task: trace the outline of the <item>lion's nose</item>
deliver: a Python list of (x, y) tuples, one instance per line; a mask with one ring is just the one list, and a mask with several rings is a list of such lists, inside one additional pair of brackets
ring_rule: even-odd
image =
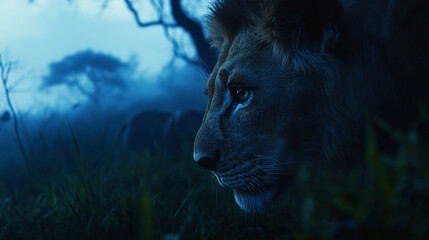
[(210, 170), (215, 171), (216, 171), (218, 162), (219, 162), (220, 158), (220, 151), (216, 151), (212, 154), (203, 154), (194, 152), (194, 161), (199, 165)]

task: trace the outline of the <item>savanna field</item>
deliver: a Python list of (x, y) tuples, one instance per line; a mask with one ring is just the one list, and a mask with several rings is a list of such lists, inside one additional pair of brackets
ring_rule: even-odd
[[(207, 77), (216, 65), (217, 59), (232, 60), (224, 66), (235, 66), (234, 59), (246, 59), (245, 70), (249, 68), (253, 78), (266, 81), (283, 75), (290, 67), (278, 69), (272, 66), (258, 70), (253, 64), (281, 63), (259, 54), (248, 61), (247, 47), (241, 57), (223, 57), (223, 49), (213, 50), (214, 40), (222, 39), (221, 45), (234, 49), (223, 41), (231, 37), (214, 38), (211, 45), (207, 42), (210, 32), (218, 32), (218, 24), (206, 17), (223, 1), (181, 0), (0, 0), (0, 240), (96, 240), (100, 239), (149, 240), (213, 239), (217, 240), (286, 239), (296, 240), (325, 239), (345, 240), (376, 239), (429, 239), (429, 110), (419, 99), (427, 99), (425, 94), (428, 48), (426, 43), (427, 5), (425, 1), (250, 1), (246, 2), (295, 3), (297, 8), (291, 19), (281, 20), (287, 15), (274, 5), (267, 9), (282, 15), (271, 16), (264, 6), (261, 12), (269, 15), (260, 26), (247, 22), (248, 16), (259, 18), (243, 8), (218, 13), (239, 36), (246, 36), (244, 42), (253, 49), (255, 44), (247, 39), (248, 28), (257, 29), (273, 35), (269, 42), (277, 53), (278, 39), (284, 29), (293, 31), (282, 38), (293, 40), (291, 52), (311, 58), (292, 62), (307, 70), (306, 63), (315, 60), (316, 69), (305, 82), (316, 78), (319, 71), (331, 75), (339, 74), (336, 67), (344, 67), (338, 76), (338, 90), (348, 98), (337, 99), (335, 79), (323, 77), (324, 82), (301, 87), (302, 82), (293, 71), (291, 84), (278, 89), (294, 89), (287, 101), (300, 103), (278, 109), (303, 110), (303, 114), (315, 108), (313, 102), (334, 99), (341, 103), (348, 100), (363, 110), (371, 99), (351, 99), (355, 96), (371, 96), (383, 98), (383, 104), (375, 102), (375, 116), (389, 110), (419, 109), (418, 120), (407, 128), (399, 130), (369, 113), (365, 127), (365, 149), (360, 160), (352, 164), (318, 163), (297, 163), (290, 181), (276, 201), (261, 212), (251, 213), (241, 210), (235, 202), (232, 189), (221, 187), (211, 172), (197, 165), (193, 159), (193, 141), (174, 138), (192, 128), (192, 122), (199, 121), (210, 97)], [(319, 19), (319, 13), (329, 15), (329, 8), (318, 9), (326, 2), (342, 4), (344, 8), (359, 6), (362, 15), (348, 14), (357, 21), (343, 26), (355, 26), (348, 34), (338, 33), (345, 27), (322, 23), (343, 15), (342, 11)], [(258, 86), (229, 84), (230, 107), (250, 103), (255, 89), (278, 85), (273, 83)], [(385, 95), (395, 91), (387, 80), (396, 75), (401, 79), (398, 95), (405, 96), (392, 102)], [(264, 94), (263, 106), (275, 114), (279, 101), (265, 101), (289, 93), (276, 92), (268, 97)], [(393, 41), (385, 46), (380, 42), (386, 38), (380, 26), (392, 29), (392, 34), (401, 40), (411, 38), (411, 42)], [(355, 112), (342, 105), (326, 104), (336, 119), (339, 110), (354, 119)], [(337, 42), (349, 39), (354, 44), (341, 42), (340, 62), (331, 62)], [(312, 85), (328, 90), (320, 99), (313, 96)], [(180, 114), (194, 111), (194, 121), (180, 121)], [(312, 56), (314, 46), (322, 49), (323, 55)], [(245, 22), (245, 31), (238, 31), (237, 22)], [(234, 97), (239, 90), (246, 92), (244, 99)], [(323, 27), (311, 35), (301, 26), (311, 29)], [(296, 92), (304, 92), (305, 99), (295, 98)], [(206, 22), (212, 22), (216, 31), (207, 28)], [(309, 116), (310, 126), (320, 124)], [(310, 38), (300, 43), (301, 33)], [(230, 1), (239, 6), (245, 1)], [(301, 14), (312, 2), (316, 4)], [(393, 4), (401, 7), (392, 12)], [(150, 147), (135, 147), (141, 143)], [(393, 52), (384, 52), (389, 46)], [(386, 104), (390, 109), (380, 109)]]
[(221, 187), (209, 172), (197, 166), (192, 159), (192, 143), (180, 143), (184, 153), (172, 156), (162, 152), (150, 153), (145, 150), (134, 152), (98, 141), (103, 133), (91, 135), (66, 123), (58, 132), (58, 137), (43, 145), (43, 150), (30, 148), (27, 165), (18, 158), (16, 164), (2, 166), (0, 178), (0, 239), (427, 239), (429, 231), (429, 146), (420, 144), (419, 123), (406, 132), (394, 130), (381, 121), (375, 124), (399, 144), (396, 154), (386, 154), (378, 150), (377, 139), (372, 127), (368, 127), (368, 140), (366, 158), (362, 160), (364, 164), (354, 167), (345, 174), (339, 174), (332, 165), (322, 169), (306, 165), (299, 166), (296, 175), (278, 201), (277, 206), (258, 214), (242, 212), (235, 204), (232, 191)]

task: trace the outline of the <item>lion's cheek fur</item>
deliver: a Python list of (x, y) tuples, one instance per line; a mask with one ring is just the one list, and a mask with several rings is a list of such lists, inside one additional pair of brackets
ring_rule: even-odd
[(270, 202), (272, 202), (279, 192), (278, 188), (271, 188), (273, 189), (268, 189), (265, 191), (261, 193), (255, 194), (247, 194), (241, 193), (237, 191), (234, 191), (234, 197), (235, 201), (240, 208), (245, 211), (252, 212), (256, 212), (264, 210)]

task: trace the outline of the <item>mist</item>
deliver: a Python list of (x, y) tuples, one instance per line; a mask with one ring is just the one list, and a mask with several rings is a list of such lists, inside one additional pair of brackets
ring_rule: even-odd
[[(106, 146), (118, 145), (115, 140), (120, 129), (137, 114), (149, 110), (155, 110), (170, 113), (177, 113), (190, 110), (203, 111), (207, 99), (202, 93), (205, 87), (206, 70), (199, 66), (175, 57), (172, 45), (165, 37), (162, 27), (140, 28), (136, 25), (131, 14), (122, 2), (115, 0), (104, 6), (102, 1), (87, 2), (83, 1), (55, 1), (55, 9), (49, 0), (27, 2), (7, 1), (2, 2), (0, 23), (6, 27), (2, 28), (1, 53), (4, 62), (13, 63), (6, 86), (15, 111), (16, 124), (12, 112), (7, 103), (4, 85), (0, 89), (0, 115), (4, 116), (0, 122), (0, 164), (4, 166), (8, 165), (23, 166), (24, 162), (17, 138), (15, 127), (19, 130), (25, 150), (31, 156), (42, 160), (49, 149), (62, 149), (59, 154), (65, 156), (69, 153), (63, 149), (68, 145), (72, 152), (69, 124), (78, 138), (89, 139), (100, 142), (99, 137)], [(189, 56), (195, 58), (195, 52), (189, 40), (181, 40), (181, 46), (189, 52)], [(122, 69), (116, 70), (112, 63), (87, 60), (97, 56), (102, 56), (108, 60), (114, 61)], [(144, 3), (135, 6), (152, 16), (156, 13), (150, 11), (150, 4)], [(77, 57), (74, 61), (75, 69), (64, 70), (70, 62), (66, 62), (67, 57)], [(60, 66), (54, 74), (52, 68), (56, 63)], [(13, 26), (9, 23), (11, 18), (18, 19)], [(182, 38), (186, 35), (180, 32), (175, 34)], [(48, 83), (49, 76), (52, 81)]]

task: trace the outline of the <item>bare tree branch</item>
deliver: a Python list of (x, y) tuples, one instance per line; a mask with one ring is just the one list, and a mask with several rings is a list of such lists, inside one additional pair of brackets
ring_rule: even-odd
[[(170, 3), (172, 11), (172, 15), (176, 22), (175, 24), (164, 22), (162, 2), (159, 2), (160, 6), (157, 6), (154, 0), (151, 0), (151, 4), (155, 9), (158, 15), (158, 20), (146, 22), (141, 21), (140, 16), (133, 4), (131, 0), (124, 0), (128, 8), (133, 15), (136, 22), (139, 27), (147, 27), (161, 25), (164, 29), (164, 33), (167, 39), (169, 40), (173, 47), (174, 54), (174, 58), (179, 58), (193, 65), (202, 66), (205, 70), (210, 71), (213, 67), (216, 61), (216, 55), (207, 42), (204, 37), (202, 26), (197, 22), (186, 15), (181, 7), (180, 0), (170, 0)], [(179, 27), (189, 34), (196, 49), (199, 59), (193, 59), (181, 51), (180, 45), (176, 39), (169, 33), (169, 28), (175, 28)]]
[(10, 62), (5, 56), (0, 54), (0, 71), (1, 79), (5, 93), (7, 104), (12, 114), (13, 119), (14, 129), (20, 150), (25, 162), (25, 164), (29, 172), (31, 172), (29, 162), (29, 160), (25, 151), (21, 138), (19, 130), (17, 113), (16, 112), (14, 107), (11, 101), (10, 94), (10, 90), (8, 87), (9, 75), (12, 69), (16, 64), (15, 62)]
[(128, 9), (133, 15), (136, 22), (139, 27), (148, 27), (153, 26), (162, 25), (165, 27), (180, 27), (176, 24), (173, 24), (167, 23), (163, 21), (162, 16), (159, 11), (157, 11), (159, 15), (160, 15), (158, 20), (147, 22), (145, 22), (141, 21), (139, 14), (135, 8), (131, 0), (124, 0)]
[(167, 39), (169, 40), (173, 47), (173, 51), (174, 55), (172, 61), (173, 63), (177, 57), (189, 63), (197, 66), (201, 66), (203, 63), (201, 60), (197, 59), (192, 59), (185, 54), (180, 51), (180, 45), (176, 39), (170, 34), (169, 29), (168, 27), (164, 27), (164, 33)]

